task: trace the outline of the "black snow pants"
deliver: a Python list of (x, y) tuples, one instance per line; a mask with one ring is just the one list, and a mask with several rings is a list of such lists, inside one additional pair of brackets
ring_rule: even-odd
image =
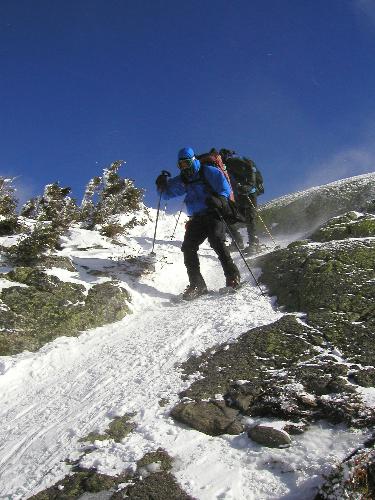
[[(240, 212), (244, 216), (245, 220), (245, 225), (247, 230), (248, 240), (248, 245), (251, 246), (256, 240), (255, 227), (256, 221), (256, 217), (257, 197), (255, 194), (251, 194), (246, 196), (239, 195), (236, 201)], [(239, 231), (239, 227), (243, 224), (236, 224), (229, 227), (236, 241), (240, 248), (244, 246), (242, 237)]]
[(198, 255), (198, 249), (207, 237), (210, 245), (217, 255), (221, 264), (226, 279), (229, 280), (240, 276), (238, 269), (233, 260), (228, 249), (225, 245), (225, 225), (215, 214), (207, 213), (208, 214), (194, 216), (187, 222), (184, 240), (181, 249), (184, 255), (184, 261), (189, 279), (190, 285), (197, 286), (204, 284), (204, 280), (200, 271), (200, 265)]

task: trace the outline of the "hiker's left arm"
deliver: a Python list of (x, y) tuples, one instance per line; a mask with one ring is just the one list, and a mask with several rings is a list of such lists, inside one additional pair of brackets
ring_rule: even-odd
[(229, 198), (231, 193), (231, 188), (229, 183), (224, 175), (219, 169), (215, 167), (210, 167), (212, 168), (207, 168), (206, 172), (206, 176), (207, 180), (215, 193), (220, 196), (224, 196), (225, 198)]

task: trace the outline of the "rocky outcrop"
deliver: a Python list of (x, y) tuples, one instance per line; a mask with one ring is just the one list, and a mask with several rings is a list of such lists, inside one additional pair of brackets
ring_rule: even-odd
[[(267, 284), (270, 294), (277, 296), (279, 304), (283, 306), (289, 311), (303, 311), (307, 313), (307, 322), (323, 333), (325, 339), (335, 345), (350, 362), (372, 365), (375, 358), (375, 345), (373, 341), (373, 333), (375, 329), (375, 225), (371, 216), (356, 216), (354, 219), (350, 213), (330, 221), (312, 235), (312, 239), (325, 239), (330, 235), (334, 238), (338, 233), (342, 239), (320, 243), (305, 241), (293, 243), (288, 248), (271, 253), (260, 262), (263, 270), (262, 281)], [(348, 222), (351, 230), (347, 232)]]
[[(87, 294), (84, 286), (76, 283), (64, 282), (54, 276), (48, 275), (40, 269), (28, 267), (19, 267), (2, 276), (10, 281), (18, 284), (1, 290), (0, 295), (1, 314), (0, 319), (0, 355), (6, 355), (15, 354), (24, 350), (34, 351), (46, 343), (62, 335), (67, 336), (77, 335), (80, 331), (99, 326), (121, 319), (130, 312), (129, 306), (130, 296), (126, 290), (117, 286), (116, 282), (107, 282), (98, 284), (91, 287)], [(25, 287), (19, 286), (19, 284), (28, 285)]]
[(163, 449), (145, 454), (137, 463), (136, 472), (126, 471), (122, 475), (112, 476), (101, 474), (95, 471), (81, 468), (73, 468), (72, 473), (51, 487), (31, 497), (32, 500), (61, 500), (75, 498), (96, 498), (117, 500), (122, 498), (137, 500), (143, 499), (164, 500), (194, 500), (179, 485), (170, 471), (172, 467), (172, 459)]
[[(319, 331), (307, 325), (294, 315), (289, 314), (272, 324), (250, 330), (242, 335), (234, 342), (209, 351), (198, 357), (189, 359), (182, 367), (187, 376), (200, 371), (201, 377), (179, 395), (187, 399), (172, 410), (172, 416), (198, 430), (217, 436), (216, 414), (212, 414), (208, 411), (194, 413), (194, 418), (180, 419), (181, 407), (189, 410), (208, 406), (206, 400), (222, 393), (227, 406), (238, 411), (230, 417), (238, 422), (241, 416), (258, 417), (272, 417), (289, 422), (290, 427), (282, 429), (292, 434), (304, 431), (310, 423), (323, 418), (335, 423), (345, 422), (355, 427), (365, 427), (375, 424), (375, 415), (371, 409), (364, 406), (351, 381), (352, 372), (348, 365), (340, 362), (333, 356), (327, 355), (325, 339)], [(231, 432), (241, 433), (241, 426), (230, 428)], [(219, 433), (229, 433), (224, 424)]]
[(310, 238), (312, 240), (318, 242), (324, 242), (336, 240), (341, 240), (349, 238), (357, 238), (370, 237), (375, 235), (375, 215), (371, 214), (363, 214), (351, 211), (341, 216), (332, 219), (313, 233)]
[(79, 498), (86, 492), (94, 494), (109, 492), (107, 496), (101, 498), (110, 498), (117, 490), (119, 485), (129, 479), (129, 475), (125, 474), (121, 476), (114, 477), (103, 474), (100, 474), (92, 470), (79, 470), (60, 481), (55, 485), (29, 498), (33, 500), (61, 500), (75, 498)]
[(142, 480), (136, 482), (128, 487), (123, 491), (114, 494), (110, 499), (147, 500), (167, 500), (193, 500), (195, 499), (183, 491), (172, 474), (167, 472), (159, 472), (146, 477)]
[[(189, 359), (182, 367), (187, 375), (199, 372), (201, 377), (179, 396), (187, 399), (171, 411), (174, 418), (182, 405), (188, 408), (201, 408), (204, 400), (208, 400), (218, 394), (223, 395), (226, 405), (240, 413), (232, 416), (238, 422), (241, 416), (258, 417), (274, 417), (285, 422), (280, 435), (288, 445), (289, 439), (284, 433), (292, 434), (302, 432), (313, 422), (319, 419), (326, 419), (333, 423), (345, 422), (353, 427), (370, 427), (375, 424), (375, 412), (364, 404), (357, 388), (358, 384), (367, 387), (375, 385), (375, 349), (373, 339), (375, 328), (375, 227), (373, 215), (350, 212), (327, 222), (324, 226), (314, 232), (310, 240), (299, 241), (258, 259), (263, 271), (261, 279), (268, 287), (269, 293), (277, 297), (278, 304), (290, 312), (275, 323), (250, 330), (229, 345), (217, 347), (196, 358)], [(184, 422), (196, 429), (211, 434), (215, 426), (214, 416), (206, 411)], [(272, 431), (264, 430), (261, 423), (258, 438), (256, 426), (247, 429), (249, 436), (272, 447)], [(229, 432), (223, 425), (219, 432)]]
[(120, 442), (131, 432), (136, 428), (136, 424), (131, 421), (133, 414), (127, 414), (120, 417), (115, 417), (106, 430), (102, 433), (95, 433), (93, 432), (79, 440), (81, 442), (88, 442), (93, 443), (96, 441), (102, 441), (112, 439), (116, 442)]

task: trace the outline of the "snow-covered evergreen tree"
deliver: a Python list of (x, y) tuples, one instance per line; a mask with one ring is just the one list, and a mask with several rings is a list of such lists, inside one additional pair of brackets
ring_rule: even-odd
[(34, 197), (29, 200), (22, 206), (20, 211), (20, 215), (26, 218), (35, 219), (37, 218), (37, 216), (41, 199), (40, 195), (39, 197)]
[(124, 162), (120, 160), (114, 162), (107, 168), (103, 172), (103, 190), (101, 191), (97, 207), (97, 223), (101, 224), (108, 222), (108, 218), (113, 215), (120, 214), (127, 214), (139, 210), (143, 197), (144, 191), (135, 187), (134, 182), (130, 179), (120, 177), (118, 171)]
[(119, 170), (125, 161), (119, 160), (113, 162), (110, 166), (104, 169), (101, 177), (95, 177), (88, 183), (81, 206), (81, 218), (83, 226), (90, 229), (97, 225), (102, 226), (102, 233), (108, 236), (112, 236), (123, 233), (128, 229), (138, 224), (142, 224), (144, 220), (138, 220), (135, 214), (125, 225), (121, 225), (118, 220), (118, 216), (124, 214), (134, 214), (142, 209), (143, 190), (135, 187), (133, 180), (120, 177)]
[(19, 227), (17, 213), (16, 214), (17, 200), (15, 194), (15, 189), (13, 185), (14, 178), (7, 178), (0, 176), (0, 235), (12, 234), (18, 231)]
[(96, 206), (95, 197), (97, 194), (102, 182), (102, 177), (97, 176), (90, 180), (86, 187), (81, 206), (80, 220), (82, 221), (82, 226), (87, 229), (92, 229), (95, 224), (95, 220)]
[(43, 257), (46, 252), (59, 248), (59, 241), (61, 229), (57, 227), (51, 222), (38, 222), (32, 229), (29, 234), (23, 234), (21, 238), (16, 244), (5, 249), (4, 253), (13, 264), (25, 266), (30, 266)]
[(79, 216), (79, 210), (74, 199), (68, 196), (71, 190), (71, 187), (61, 187), (58, 182), (45, 185), (43, 195), (30, 200), (21, 208), (21, 215), (40, 221), (50, 221), (55, 229), (66, 229), (73, 222), (77, 221)]
[(0, 215), (4, 217), (12, 217), (16, 215), (17, 200), (15, 196), (15, 189), (13, 185), (14, 178), (7, 178), (0, 176)]

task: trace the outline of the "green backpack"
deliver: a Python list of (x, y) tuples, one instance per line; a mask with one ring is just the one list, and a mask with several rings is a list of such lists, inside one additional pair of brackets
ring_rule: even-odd
[(264, 193), (263, 177), (260, 171), (256, 165), (251, 159), (244, 157), (230, 157), (226, 159), (225, 164), (229, 173), (236, 183), (244, 185), (254, 186), (256, 189), (256, 194), (260, 195)]

